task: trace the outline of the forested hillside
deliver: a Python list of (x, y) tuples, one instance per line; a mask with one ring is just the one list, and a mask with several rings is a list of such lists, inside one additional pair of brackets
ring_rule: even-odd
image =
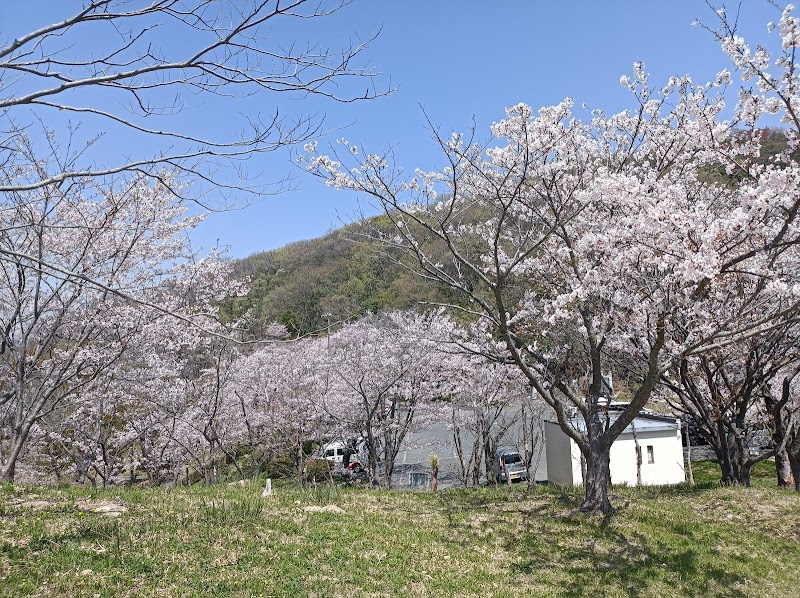
[[(359, 233), (359, 224), (353, 224), (316, 239), (293, 243), (278, 249), (254, 254), (235, 263), (235, 275), (250, 278), (250, 290), (247, 296), (236, 300), (233, 307), (235, 314), (249, 313), (250, 329), (254, 335), (275, 321), (284, 325), (294, 334), (308, 334), (326, 328), (328, 323), (356, 319), (369, 312), (407, 308), (426, 301), (441, 301), (447, 290), (425, 282), (401, 266), (377, 244), (365, 241)], [(381, 219), (373, 219), (370, 223), (380, 223)]]

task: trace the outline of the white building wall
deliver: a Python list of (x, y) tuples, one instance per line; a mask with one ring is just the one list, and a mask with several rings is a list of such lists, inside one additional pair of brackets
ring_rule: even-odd
[(548, 421), (545, 424), (545, 436), (547, 475), (549, 482), (561, 485), (567, 485), (580, 484), (580, 461), (578, 461), (578, 480), (573, 477), (572, 448), (577, 446), (561, 429), (557, 423)]
[[(675, 484), (685, 481), (684, 462), (680, 429), (646, 432), (638, 432), (637, 436), (642, 453), (641, 477), (643, 485)], [(563, 485), (579, 485), (583, 483), (580, 451), (576, 443), (565, 434), (555, 422), (546, 422), (546, 445), (548, 476), (550, 482)], [(610, 453), (611, 484), (627, 484), (633, 486), (637, 484), (636, 451), (633, 435), (629, 432), (619, 436), (612, 445)], [(648, 447), (652, 447), (653, 463), (649, 463)]]
[(570, 444), (570, 457), (572, 473), (572, 477), (575, 485), (583, 485), (583, 477), (582, 454), (576, 442), (570, 438), (569, 440)]
[[(685, 479), (682, 445), (680, 437), (667, 431), (639, 432), (637, 436), (642, 455), (641, 476), (643, 485), (682, 483)], [(636, 444), (631, 433), (627, 433), (620, 436), (613, 444), (611, 450), (611, 478), (613, 484), (627, 484), (632, 486), (637, 484)], [(649, 462), (651, 454), (653, 462)]]

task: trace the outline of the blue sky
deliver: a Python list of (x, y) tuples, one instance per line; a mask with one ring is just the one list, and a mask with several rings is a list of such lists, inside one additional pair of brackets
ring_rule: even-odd
[[(663, 83), (672, 75), (690, 74), (696, 82), (705, 82), (730, 65), (709, 33), (690, 24), (696, 18), (713, 22), (714, 15), (703, 0), (576, 0), (569, 2), (538, 0), (505, 0), (491, 3), (474, 0), (408, 0), (404, 2), (357, 0), (335, 16), (303, 24), (312, 30), (283, 29), (274, 33), (277, 39), (318, 39), (322, 45), (337, 48), (381, 30), (364, 56), (382, 73), (381, 81), (395, 88), (393, 95), (373, 101), (339, 104), (318, 99), (259, 96), (258, 109), (268, 113), (277, 105), (287, 113), (325, 115), (326, 127), (338, 129), (319, 143), (323, 146), (340, 137), (376, 153), (392, 145), (399, 162), (409, 171), (418, 166), (428, 170), (441, 164), (421, 109), (445, 132), (469, 129), (474, 119), (480, 133), (486, 133), (490, 124), (504, 117), (504, 107), (524, 101), (536, 108), (569, 98), (612, 113), (631, 106), (628, 94), (619, 84), (619, 76), (630, 73), (633, 61), (643, 61), (654, 85)], [(295, 167), (284, 152), (252, 161), (248, 169), (268, 181), (292, 174), (296, 190), (264, 199), (246, 209), (212, 215), (194, 236), (198, 246), (229, 245), (231, 255), (237, 257), (318, 236), (353, 218), (358, 205), (356, 195), (330, 189)], [(40, 0), (27, 3), (13, 3), (0, 19), (0, 41), (28, 29), (73, 3), (65, 0)], [(181, 117), (191, 126), (224, 129), (237, 118), (236, 109), (216, 102), (198, 101)], [(749, 39), (767, 41), (766, 25), (781, 14), (764, 0), (744, 0), (740, 31)], [(102, 140), (104, 153), (125, 152), (128, 146), (119, 137)]]

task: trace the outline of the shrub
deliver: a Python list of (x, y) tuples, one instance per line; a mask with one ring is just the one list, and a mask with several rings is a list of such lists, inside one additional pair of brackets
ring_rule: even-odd
[(292, 459), (288, 456), (283, 456), (269, 461), (266, 466), (266, 477), (271, 478), (289, 478), (294, 476), (296, 472), (296, 468)]
[(304, 471), (304, 481), (315, 481), (319, 483), (324, 483), (332, 480), (332, 475), (333, 463), (325, 459), (309, 459), (306, 463)]

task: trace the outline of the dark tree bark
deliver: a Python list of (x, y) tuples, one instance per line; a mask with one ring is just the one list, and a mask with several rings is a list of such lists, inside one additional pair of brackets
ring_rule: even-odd
[(578, 510), (582, 512), (607, 514), (613, 511), (608, 494), (608, 490), (611, 484), (610, 463), (610, 445), (603, 442), (594, 442), (591, 450), (584, 454), (586, 465), (586, 477), (584, 481), (585, 489), (585, 498)]
[(779, 487), (791, 488), (795, 488), (795, 481), (789, 456), (785, 448), (782, 450), (778, 451), (775, 457), (777, 483)]

